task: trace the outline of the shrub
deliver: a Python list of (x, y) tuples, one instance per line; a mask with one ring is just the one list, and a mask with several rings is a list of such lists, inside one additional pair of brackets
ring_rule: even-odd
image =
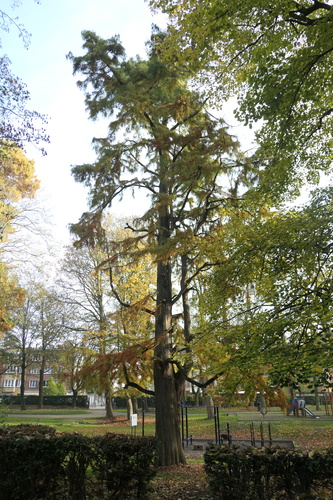
[(99, 462), (95, 465), (98, 469), (98, 474), (105, 484), (108, 492), (109, 498), (126, 499), (131, 498), (131, 494), (134, 498), (145, 498), (148, 488), (148, 484), (155, 473), (152, 467), (156, 452), (156, 440), (152, 437), (131, 437), (127, 435), (120, 435), (109, 433), (103, 436), (97, 436), (94, 438), (96, 447), (99, 451)]
[(209, 477), (209, 487), (215, 499), (232, 499), (265, 500), (273, 498), (285, 499), (318, 498), (313, 496), (316, 489), (332, 487), (331, 475), (333, 460), (333, 450), (329, 449), (325, 452), (305, 452), (274, 448), (249, 448), (242, 450), (235, 448), (227, 448), (213, 445), (205, 452), (205, 470)]
[(0, 462), (0, 488), (2, 500), (33, 500), (41, 498), (46, 498), (50, 493), (56, 489), (57, 479), (61, 471), (61, 457), (56, 453), (54, 429), (47, 426), (29, 426), (24, 425), (13, 427), (0, 428), (0, 455), (2, 458)]
[(87, 437), (77, 433), (57, 435), (54, 428), (47, 426), (18, 425), (0, 427), (0, 500), (37, 500), (63, 498), (74, 500), (113, 498), (122, 499), (145, 498), (148, 488), (148, 484), (154, 473), (152, 466), (156, 448), (155, 439), (151, 437), (143, 438), (124, 435), (108, 434), (104, 436)]

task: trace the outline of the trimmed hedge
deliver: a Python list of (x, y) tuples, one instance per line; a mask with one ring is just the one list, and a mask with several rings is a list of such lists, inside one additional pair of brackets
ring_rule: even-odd
[(71, 500), (106, 499), (116, 498), (120, 500), (133, 498), (140, 499), (146, 498), (150, 480), (154, 474), (152, 465), (155, 458), (156, 448), (155, 438), (132, 437), (125, 435), (107, 434), (103, 436), (87, 437), (77, 433), (56, 435), (54, 428), (46, 426), (30, 426), (20, 425), (0, 428), (0, 494), (1, 500), (41, 500), (62, 498)]
[[(333, 449), (329, 449), (324, 452), (306, 452), (274, 448), (248, 448), (244, 450), (213, 445), (205, 452), (205, 469), (209, 479), (209, 487), (214, 499), (240, 499), (247, 500), (294, 499), (333, 498), (333, 479), (332, 475), (333, 465)], [(329, 489), (331, 496), (319, 496), (317, 492), (322, 492)]]
[[(74, 396), (63, 396), (57, 395), (59, 396), (43, 396), (43, 405), (48, 406), (68, 406), (72, 407), (73, 405)], [(1, 402), (7, 405), (19, 405), (21, 402), (20, 396), (18, 395), (5, 394), (0, 396), (0, 402)], [(84, 395), (78, 395), (76, 401), (76, 407), (89, 408), (89, 400), (88, 396)], [(39, 395), (28, 395), (24, 397), (25, 405), (38, 405), (39, 399)]]

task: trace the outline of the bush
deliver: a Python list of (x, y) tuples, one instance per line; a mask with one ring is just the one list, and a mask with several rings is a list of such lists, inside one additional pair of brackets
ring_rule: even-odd
[(100, 457), (98, 465), (98, 473), (105, 484), (110, 498), (125, 499), (130, 498), (130, 494), (134, 495), (134, 498), (145, 498), (149, 482), (155, 473), (152, 467), (156, 451), (156, 443), (155, 438), (151, 437), (133, 437), (108, 433), (103, 436), (97, 436), (94, 440), (96, 446), (99, 451)]
[(156, 447), (155, 439), (151, 437), (143, 438), (124, 435), (108, 434), (104, 436), (88, 437), (76, 433), (57, 435), (54, 428), (47, 426), (18, 425), (0, 427), (0, 492), (1, 500), (39, 500), (55, 498), (64, 498), (72, 500), (115, 498), (120, 499), (145, 498), (148, 490), (148, 484), (154, 473), (152, 468)]
[(332, 482), (333, 448), (323, 452), (305, 452), (274, 448), (248, 448), (244, 450), (226, 448), (213, 445), (205, 452), (205, 470), (209, 477), (209, 487), (215, 499), (231, 499), (264, 500), (275, 498), (284, 499), (305, 499), (317, 498), (315, 491), (321, 488), (332, 488)]
[(47, 498), (47, 495), (56, 489), (58, 476), (61, 472), (61, 457), (57, 454), (55, 443), (56, 441), (54, 429), (47, 426), (30, 426), (23, 425), (15, 427), (5, 427), (0, 429), (0, 455), (2, 458), (0, 462), (0, 488), (2, 500), (33, 500), (43, 498)]

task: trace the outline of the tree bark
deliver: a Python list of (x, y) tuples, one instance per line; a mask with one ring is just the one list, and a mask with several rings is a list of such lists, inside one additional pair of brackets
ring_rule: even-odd
[[(155, 419), (156, 437), (158, 441), (158, 453), (157, 464), (161, 466), (176, 465), (186, 463), (181, 440), (180, 407), (180, 401), (184, 388), (184, 381), (177, 380), (172, 362), (173, 343), (172, 334), (172, 287), (171, 262), (169, 257), (157, 262), (157, 289), (155, 323), (154, 377), (155, 397)], [(171, 223), (170, 208), (165, 202), (165, 206), (161, 201), (159, 216), (158, 247), (161, 248), (166, 244), (171, 235)], [(162, 201), (164, 196), (168, 194), (168, 190), (164, 180), (163, 158), (161, 158), (160, 193)]]
[(113, 410), (112, 401), (112, 395), (110, 386), (107, 386), (105, 392), (105, 400), (106, 418), (109, 419), (113, 419), (115, 418)]
[(181, 440), (180, 403), (180, 399), (178, 395), (181, 391), (177, 387), (173, 366), (169, 363), (162, 363), (156, 360), (154, 376), (155, 384), (156, 430), (156, 434), (159, 444), (157, 465), (165, 466), (182, 464), (186, 463)]
[(126, 396), (127, 413), (127, 418), (128, 422), (130, 420), (132, 415), (133, 415), (133, 409), (132, 400), (130, 396), (128, 396), (127, 398)]
[(42, 356), (41, 365), (39, 375), (39, 385), (38, 404), (38, 408), (41, 409), (43, 408), (43, 401), (44, 381), (45, 362), (45, 358), (43, 354)]
[(207, 418), (209, 419), (213, 419), (214, 417), (214, 406), (212, 397), (207, 395), (204, 395), (203, 398), (203, 404), (206, 408)]
[(159, 444), (158, 455), (158, 465), (164, 466), (171, 465), (177, 465), (181, 463), (186, 463), (181, 440), (180, 409), (180, 398), (184, 387), (184, 383), (180, 384), (176, 378), (172, 362), (171, 364), (172, 350), (172, 296), (171, 267), (169, 262), (159, 262), (157, 268), (157, 302), (155, 331), (156, 345), (155, 350), (154, 373), (155, 397), (156, 427), (156, 436)]
[(26, 410), (25, 397), (25, 389), (26, 369), (26, 362), (25, 355), (22, 356), (21, 371), (21, 378), (20, 397), (20, 410)]
[(74, 389), (72, 389), (73, 395), (72, 403), (72, 407), (75, 408), (77, 403), (78, 390)]

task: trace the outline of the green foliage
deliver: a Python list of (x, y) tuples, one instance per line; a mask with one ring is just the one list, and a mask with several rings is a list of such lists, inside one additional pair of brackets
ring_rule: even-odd
[(154, 438), (136, 438), (125, 436), (107, 434), (103, 437), (85, 437), (77, 433), (71, 434), (56, 435), (55, 430), (46, 426), (20, 426), (0, 428), (0, 454), (9, 458), (0, 462), (0, 486), (3, 500), (48, 498), (52, 495), (56, 498), (64, 497), (77, 500), (97, 498), (114, 498), (114, 493), (118, 499), (146, 498), (148, 483), (154, 474), (151, 467), (155, 455), (156, 445)]
[[(57, 396), (43, 396), (43, 405), (48, 406), (73, 406), (73, 402), (74, 396), (59, 395)], [(78, 395), (75, 400), (77, 407), (89, 408), (89, 401), (88, 396)], [(6, 404), (11, 404), (16, 405), (20, 404), (20, 396), (6, 395), (1, 396)], [(25, 398), (26, 405), (38, 405), (38, 395), (26, 395)]]
[(43, 389), (43, 396), (61, 396), (66, 395), (66, 390), (64, 384), (60, 381), (56, 382), (52, 377), (49, 378), (47, 386)]
[(332, 42), (330, 31), (333, 15), (331, 2), (281, 0), (277, 2), (250, 0), (197, 0), (189, 2), (182, 0), (151, 0), (150, 4), (168, 14), (170, 20), (168, 44), (163, 46), (165, 57), (174, 62), (178, 67), (187, 63), (194, 73), (201, 70), (201, 77), (211, 91), (212, 98), (220, 103), (235, 94), (239, 104), (237, 116), (247, 124), (260, 123), (261, 128), (257, 136), (261, 148), (255, 153), (263, 169), (262, 176), (263, 186), (273, 194), (287, 192), (294, 194), (305, 179), (316, 182), (320, 171), (331, 168), (333, 102), (332, 94), (326, 90), (333, 84), (332, 65), (333, 61)]
[(297, 388), (300, 383), (313, 384), (314, 377), (318, 385), (327, 383), (327, 374), (331, 366), (332, 352), (331, 335), (332, 313), (332, 249), (331, 238), (333, 223), (332, 188), (314, 191), (309, 205), (282, 213), (267, 212), (253, 217), (249, 215), (239, 219), (238, 231), (233, 231), (234, 227), (224, 226), (216, 237), (216, 245), (220, 245), (221, 264), (207, 279), (207, 288), (204, 298), (204, 308), (208, 324), (207, 329), (214, 329), (218, 349), (225, 352), (225, 363), (229, 386), (242, 386), (247, 380), (254, 381), (263, 374), (270, 374), (270, 381), (276, 387), (291, 385)]
[(136, 492), (136, 498), (144, 498), (147, 492), (149, 482), (156, 473), (152, 468), (151, 465), (156, 453), (156, 442), (154, 438), (142, 438), (138, 437), (134, 440), (129, 436), (123, 436), (109, 433), (103, 436), (96, 437), (94, 441), (103, 454), (103, 463), (98, 465), (100, 477), (106, 483), (108, 492), (111, 498), (127, 499), (130, 491)]
[(317, 498), (313, 493), (320, 487), (332, 487), (331, 470), (333, 459), (333, 450), (329, 449), (324, 452), (305, 452), (272, 448), (248, 448), (244, 450), (232, 449), (213, 445), (205, 452), (205, 469), (209, 479), (210, 490), (216, 499), (237, 499), (242, 498), (250, 500), (265, 500), (269, 498), (293, 498), (297, 499), (304, 498)]

